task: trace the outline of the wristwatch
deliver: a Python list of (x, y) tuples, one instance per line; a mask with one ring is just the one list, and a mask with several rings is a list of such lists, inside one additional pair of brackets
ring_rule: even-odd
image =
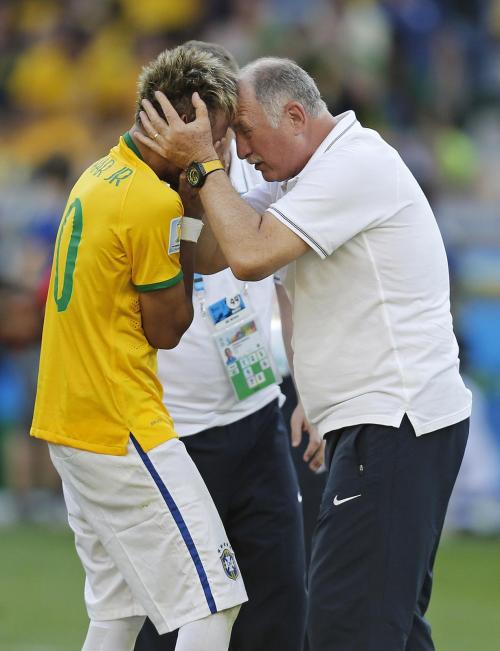
[(190, 163), (186, 170), (186, 179), (190, 186), (196, 188), (201, 188), (205, 181), (207, 175), (216, 170), (224, 169), (224, 166), (219, 159), (215, 159), (202, 163), (195, 161)]

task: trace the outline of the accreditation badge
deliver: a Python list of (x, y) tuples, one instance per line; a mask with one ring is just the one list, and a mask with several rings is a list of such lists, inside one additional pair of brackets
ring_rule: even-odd
[(248, 304), (248, 295), (237, 294), (222, 299), (208, 306), (208, 311), (213, 327), (213, 337), (226, 371), (230, 383), (238, 400), (243, 400), (269, 386), (282, 380), (275, 366), (273, 358), (267, 348), (258, 324), (256, 316)]

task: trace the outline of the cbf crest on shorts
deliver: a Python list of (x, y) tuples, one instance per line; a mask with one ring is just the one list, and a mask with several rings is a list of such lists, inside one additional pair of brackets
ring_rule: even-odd
[(237, 565), (235, 556), (229, 544), (225, 541), (218, 549), (218, 553), (225, 573), (230, 579), (235, 580), (239, 577), (239, 570)]

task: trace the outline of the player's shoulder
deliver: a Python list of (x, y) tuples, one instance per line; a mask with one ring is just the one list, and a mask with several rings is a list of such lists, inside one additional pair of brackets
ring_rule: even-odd
[(153, 173), (149, 174), (138, 168), (135, 174), (130, 188), (124, 197), (121, 206), (119, 221), (123, 228), (155, 229), (168, 227), (168, 224), (172, 225), (174, 221), (183, 215), (183, 205), (179, 194), (166, 183), (162, 181)]
[(161, 180), (150, 170), (137, 166), (131, 186), (124, 201), (124, 210), (139, 210), (143, 213), (150, 212), (158, 212), (166, 214), (182, 212), (182, 202), (179, 194), (167, 183)]

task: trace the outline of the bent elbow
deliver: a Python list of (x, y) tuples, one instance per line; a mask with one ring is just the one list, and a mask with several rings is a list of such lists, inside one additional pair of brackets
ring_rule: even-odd
[(145, 333), (149, 343), (153, 348), (169, 350), (174, 348), (179, 344), (182, 337), (189, 327), (193, 319), (193, 312), (191, 312), (182, 322), (154, 333)]
[(190, 316), (186, 317), (182, 324), (178, 324), (177, 328), (170, 330), (168, 337), (164, 341), (161, 347), (163, 349), (172, 349), (176, 347), (180, 342), (184, 334), (189, 328), (192, 322), (193, 318), (193, 312), (191, 312)]
[(181, 335), (177, 337), (172, 337), (167, 340), (167, 339), (161, 341), (157, 348), (164, 350), (169, 350), (173, 349), (179, 344), (182, 337), (182, 335)]
[(238, 280), (247, 281), (257, 281), (266, 278), (269, 274), (262, 266), (261, 264), (252, 263), (244, 261), (238, 260), (231, 264), (231, 271)]
[(171, 332), (166, 333), (162, 333), (161, 335), (152, 337), (147, 337), (149, 343), (153, 348), (158, 349), (163, 349), (167, 350), (175, 348), (179, 343), (184, 333), (179, 334)]
[(170, 345), (170, 339), (167, 339), (164, 335), (160, 336), (153, 336), (146, 334), (146, 338), (150, 346), (155, 349), (168, 349), (174, 347)]

